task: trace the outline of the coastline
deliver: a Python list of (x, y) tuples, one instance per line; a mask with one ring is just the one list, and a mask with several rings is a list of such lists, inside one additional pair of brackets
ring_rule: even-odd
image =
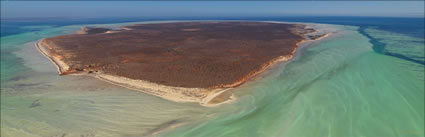
[(65, 73), (64, 69), (68, 69), (69, 67), (68, 65), (59, 59), (53, 56), (49, 55), (48, 51), (43, 46), (39, 46), (42, 44), (40, 43), (42, 40), (35, 42), (36, 49), (41, 53), (43, 53), (41, 54), (50, 60), (48, 61), (50, 61), (54, 64), (57, 69), (57, 72), (61, 75), (62, 75), (64, 71)]
[[(204, 106), (214, 106), (220, 104), (227, 103), (232, 100), (230, 100), (216, 104), (209, 104), (208, 102), (215, 98), (214, 97), (218, 96), (222, 93), (230, 89), (231, 88), (215, 88), (211, 89), (201, 88), (192, 88), (174, 87), (163, 85), (158, 84), (142, 80), (137, 80), (131, 79), (124, 77), (107, 74), (100, 72), (93, 74), (86, 73), (82, 72), (83, 73), (73, 73), (69, 75), (84, 75), (91, 76), (100, 80), (119, 86), (133, 90), (139, 91), (153, 95), (169, 100), (177, 102), (189, 102), (198, 103)], [(34, 44), (38, 51), (42, 53), (42, 55), (49, 59), (49, 61), (53, 63), (57, 69), (58, 74), (64, 75), (69, 67), (67, 64), (62, 61), (57, 57), (50, 54), (45, 47), (41, 46), (42, 45), (42, 40), (39, 41)]]
[[(217, 97), (231, 89), (239, 86), (265, 71), (272, 66), (278, 63), (290, 61), (293, 57), (299, 46), (305, 43), (313, 41), (317, 41), (322, 39), (328, 37), (330, 33), (326, 33), (326, 34), (316, 39), (312, 40), (307, 38), (308, 34), (312, 33), (308, 33), (303, 35), (304, 39), (296, 43), (296, 46), (293, 50), (291, 55), (284, 56), (280, 56), (267, 62), (262, 65), (259, 70), (253, 71), (246, 76), (239, 80), (231, 84), (225, 85), (220, 85), (215, 87), (209, 88), (191, 88), (175, 87), (163, 85), (143, 80), (137, 80), (119, 76), (112, 75), (100, 72), (92, 73), (88, 73), (82, 72), (69, 74), (72, 75), (87, 75), (109, 83), (130, 89), (139, 91), (160, 97), (169, 100), (177, 102), (189, 102), (198, 103), (203, 106), (215, 106), (226, 103), (232, 102), (235, 98), (232, 94), (229, 98), (222, 102), (216, 103), (210, 103)], [(45, 44), (43, 47), (43, 39), (35, 43), (36, 48), (56, 66), (57, 70), (60, 75), (65, 75), (69, 69), (69, 67), (66, 63), (62, 61), (60, 56), (55, 55), (49, 52), (44, 46), (48, 47), (51, 45)], [(307, 26), (309, 24), (302, 24)]]
[[(319, 41), (305, 42), (298, 47), (292, 59), (287, 62), (279, 62), (238, 87), (221, 92), (212, 103), (221, 102), (218, 98), (226, 99), (232, 94), (238, 99), (213, 107), (207, 107), (194, 103), (183, 103), (171, 101), (155, 96), (108, 83), (86, 75), (59, 76), (56, 67), (39, 52), (34, 45), (42, 38), (73, 33), (86, 23), (76, 26), (68, 26), (49, 28), (34, 32), (4, 37), (2, 41), (4, 52), (10, 52), (10, 58), (4, 58), (4, 64), (14, 64), (18, 66), (5, 66), (2, 87), (2, 105), (4, 122), (2, 136), (77, 136), (94, 134), (93, 136), (166, 136), (183, 135), (193, 136), (224, 135), (245, 135), (272, 136), (276, 135), (299, 136), (311, 136), (311, 133), (336, 134), (350, 136), (350, 132), (338, 132), (356, 129), (358, 135), (370, 136), (381, 134), (390, 136), (403, 135), (422, 135), (423, 115), (417, 113), (423, 111), (424, 77), (424, 68), (407, 61), (374, 53), (369, 39), (360, 33), (357, 25), (329, 25), (330, 29), (338, 29), (337, 33), (333, 33), (328, 37)], [(394, 33), (398, 26), (394, 26), (393, 30), (383, 31), (371, 30), (369, 35), (377, 35), (384, 40), (414, 47), (420, 46), (414, 37)], [(352, 123), (354, 128), (341, 126), (349, 118), (358, 118), (359, 122)], [(311, 126), (315, 122), (320, 131), (306, 131), (305, 127)], [(389, 133), (387, 129), (379, 128), (393, 126), (394, 132)], [(374, 20), (367, 20), (356, 24), (366, 24)], [(394, 23), (381, 21), (380, 26)], [(365, 128), (364, 123), (374, 123)], [(383, 121), (375, 116), (387, 119)], [(407, 49), (404, 53), (415, 49)], [(369, 130), (378, 126), (377, 130)], [(404, 129), (411, 129), (407, 133)]]

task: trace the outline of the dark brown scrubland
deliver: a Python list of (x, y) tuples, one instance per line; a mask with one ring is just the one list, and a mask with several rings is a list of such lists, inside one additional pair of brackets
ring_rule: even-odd
[(60, 57), (62, 61), (69, 65), (70, 69), (61, 74), (66, 74), (82, 72), (93, 73), (100, 72), (134, 79), (138, 79), (170, 86), (193, 88), (215, 88), (241, 81), (251, 74), (262, 69), (264, 65), (281, 56), (292, 55), (297, 43), (303, 40), (302, 31), (295, 32), (296, 29), (303, 29), (303, 25), (253, 22), (180, 22), (172, 23), (142, 24), (127, 26), (115, 33), (105, 33), (108, 29), (84, 30), (90, 33), (59, 36), (45, 39), (41, 42), (42, 46), (49, 45), (50, 52)]
[(100, 33), (104, 33), (110, 30), (112, 30), (107, 28), (102, 28), (88, 27), (84, 27), (83, 29), (76, 33), (83, 34), (93, 34)]

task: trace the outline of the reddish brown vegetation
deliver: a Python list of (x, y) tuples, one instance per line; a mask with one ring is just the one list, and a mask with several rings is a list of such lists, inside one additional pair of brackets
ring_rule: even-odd
[(91, 33), (80, 35), (70, 35), (48, 38), (43, 41), (43, 45), (50, 45), (53, 53), (63, 56), (63, 61), (68, 64), (71, 68), (70, 72), (77, 72), (81, 71), (90, 72), (96, 71), (135, 79), (139, 79), (170, 86), (187, 87), (198, 87), (202, 88), (219, 87), (223, 85), (228, 85), (238, 81), (250, 74), (261, 69), (261, 66), (280, 56), (290, 55), (296, 47), (296, 43), (302, 40), (302, 36), (296, 34), (291, 31), (296, 25), (252, 22), (187, 22), (183, 23), (171, 23), (149, 24), (126, 26), (127, 29), (114, 33)]

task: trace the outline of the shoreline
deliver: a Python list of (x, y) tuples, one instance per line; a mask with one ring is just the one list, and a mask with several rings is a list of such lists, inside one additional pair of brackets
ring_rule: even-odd
[[(211, 89), (201, 88), (192, 88), (174, 87), (163, 85), (142, 80), (137, 80), (124, 77), (111, 75), (100, 72), (91, 74), (82, 72), (80, 73), (73, 73), (68, 75), (81, 75), (90, 76), (109, 83), (115, 85), (133, 90), (140, 91), (146, 93), (163, 98), (169, 100), (177, 102), (189, 102), (198, 103), (203, 106), (216, 106), (216, 105), (230, 102), (232, 100), (229, 100), (215, 104), (209, 104), (208, 102), (231, 88), (215, 88)], [(65, 63), (56, 57), (49, 54), (47, 50), (42, 46), (42, 40), (35, 42), (35, 46), (38, 51), (42, 53), (42, 55), (49, 59), (49, 61), (53, 63), (57, 69), (58, 74), (63, 75), (68, 70), (65, 68), (70, 68)]]
[[(143, 80), (139, 80), (118, 76), (108, 74), (100, 72), (93, 73), (89, 73), (83, 72), (69, 74), (72, 75), (84, 75), (91, 76), (98, 79), (121, 87), (146, 93), (172, 101), (179, 102), (187, 102), (198, 103), (203, 106), (210, 107), (216, 106), (234, 101), (236, 98), (233, 94), (227, 99), (224, 101), (216, 103), (209, 103), (222, 94), (234, 88), (244, 84), (251, 79), (262, 73), (267, 70), (272, 66), (278, 63), (290, 61), (293, 57), (298, 48), (303, 44), (313, 41), (317, 41), (322, 39), (328, 37), (330, 33), (327, 33), (320, 37), (316, 39), (312, 40), (307, 38), (308, 34), (314, 34), (312, 33), (307, 33), (303, 35), (304, 39), (296, 43), (296, 47), (292, 51), (291, 55), (280, 56), (267, 62), (262, 65), (259, 70), (253, 71), (246, 76), (239, 80), (231, 84), (225, 85), (220, 85), (215, 87), (209, 88), (189, 88), (168, 86), (155, 83)], [(65, 75), (70, 67), (60, 59), (60, 56), (51, 55), (48, 51), (43, 45), (43, 39), (35, 43), (36, 48), (56, 66), (57, 72), (61, 75)], [(50, 47), (46, 43), (45, 46)], [(307, 26), (309, 24), (302, 24)]]
[(50, 62), (52, 62), (55, 66), (57, 68), (57, 72), (61, 75), (62, 75), (64, 71), (63, 70), (64, 68), (68, 68), (70, 67), (63, 62), (58, 59), (53, 57), (54, 56), (49, 56), (49, 55), (44, 47), (40, 46), (41, 43), (39, 43), (43, 40), (40, 40), (35, 43), (35, 45), (36, 49), (44, 56), (50, 60)]

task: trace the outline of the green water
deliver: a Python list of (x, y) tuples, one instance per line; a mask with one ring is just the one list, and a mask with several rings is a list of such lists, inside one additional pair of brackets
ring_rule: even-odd
[(410, 58), (416, 60), (420, 61), (425, 62), (424, 53), (425, 55), (425, 48), (424, 43), (425, 39), (422, 38), (412, 37), (396, 33), (389, 32), (371, 28), (365, 30), (365, 32), (371, 35), (375, 38), (386, 44), (385, 49), (386, 52), (395, 53), (401, 53)]
[(2, 51), (8, 51), (9, 55), (6, 59), (2, 57), (2, 71), (1, 110), (1, 137), (60, 137), (64, 136), (69, 137), (87, 137), (98, 136), (102, 137), (113, 136), (142, 136), (155, 134), (161, 131), (172, 129), (172, 126), (186, 124), (204, 119), (208, 119), (212, 114), (217, 113), (216, 109), (208, 109), (197, 104), (185, 103), (178, 103), (167, 101), (161, 98), (115, 86), (110, 84), (90, 77), (82, 76), (58, 76), (55, 66), (38, 52), (34, 45), (36, 40), (46, 37), (72, 33), (82, 26), (69, 26), (65, 27), (48, 29), (35, 33), (26, 33), (19, 35), (15, 35), (2, 38)]
[[(319, 43), (313, 43), (301, 50), (293, 61), (275, 66), (265, 74), (233, 91), (237, 98), (235, 102), (211, 108), (205, 107), (190, 103), (176, 103), (146, 94), (118, 87), (89, 77), (79, 76), (58, 76), (54, 66), (34, 49), (33, 42), (44, 37), (65, 34), (76, 30), (81, 26), (69, 26), (57, 28), (48, 28), (42, 31), (3, 37), (1, 43), (2, 52), (1, 137), (61, 136), (72, 137), (110, 136), (119, 137), (158, 136), (188, 136), (192, 137), (205, 136), (209, 137), (230, 136), (278, 136), (301, 137), (323, 136), (344, 137), (383, 137), (398, 136), (419, 137), (424, 135), (424, 66), (396, 58), (375, 53), (367, 38), (357, 32), (357, 27), (341, 26), (332, 26), (341, 30), (338, 34)], [(388, 38), (409, 41), (411, 37), (375, 30), (367, 30), (372, 34), (384, 39)]]
[(167, 134), (167, 136), (272, 136), (307, 137), (317, 136), (354, 137), (366, 136), (377, 137), (400, 136), (424, 136), (424, 70), (423, 66), (373, 52), (372, 47), (367, 38), (357, 33), (353, 27), (344, 27), (345, 34), (334, 39), (311, 45), (298, 59), (290, 63), (282, 70), (275, 72), (269, 77), (257, 83), (243, 88), (240, 92), (253, 91), (248, 95), (240, 97), (240, 102), (233, 104), (235, 108), (229, 109), (227, 114), (200, 124), (183, 128)]

